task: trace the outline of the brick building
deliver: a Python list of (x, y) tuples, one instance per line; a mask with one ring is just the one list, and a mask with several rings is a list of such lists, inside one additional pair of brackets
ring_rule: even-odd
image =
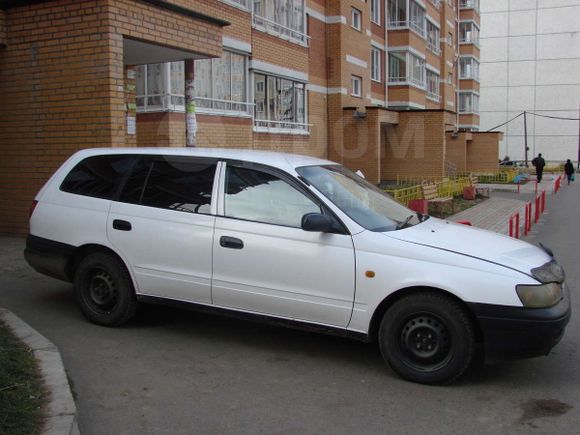
[[(478, 0), (33, 0), (0, 0), (0, 233), (25, 233), (30, 201), (46, 179), (71, 153), (81, 148), (101, 146), (186, 146), (186, 107), (193, 96), (196, 126), (195, 145), (279, 150), (330, 158), (362, 172), (373, 182), (394, 179), (398, 174), (442, 176), (449, 168), (463, 170), (497, 167), (499, 133), (478, 133), (478, 39), (479, 19)], [(186, 96), (186, 80), (193, 80), (192, 92)]]

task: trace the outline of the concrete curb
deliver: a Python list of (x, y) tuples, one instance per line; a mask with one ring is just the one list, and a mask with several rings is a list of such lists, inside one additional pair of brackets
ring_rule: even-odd
[(77, 411), (60, 354), (56, 346), (7, 309), (0, 308), (0, 317), (12, 331), (16, 337), (32, 349), (37, 360), (46, 386), (50, 394), (49, 401), (47, 405), (43, 431), (43, 435), (80, 435), (76, 417)]

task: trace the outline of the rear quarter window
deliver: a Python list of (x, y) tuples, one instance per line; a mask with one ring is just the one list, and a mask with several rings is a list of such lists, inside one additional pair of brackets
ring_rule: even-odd
[(60, 191), (86, 196), (104, 199), (112, 199), (114, 196), (123, 178), (131, 168), (135, 160), (135, 156), (125, 155), (108, 155), (104, 156), (95, 156), (86, 158), (75, 166), (65, 178), (60, 187)]

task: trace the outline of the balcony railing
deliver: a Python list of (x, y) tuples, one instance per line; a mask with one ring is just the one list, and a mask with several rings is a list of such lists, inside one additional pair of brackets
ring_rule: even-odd
[[(196, 97), (194, 99), (197, 108), (197, 112), (238, 116), (252, 116), (254, 103)], [(147, 95), (138, 95), (136, 98), (138, 112), (155, 112), (168, 111), (185, 112), (185, 99), (184, 95), (168, 94), (149, 94)]]
[(227, 100), (214, 99), (201, 97), (195, 97), (194, 99), (197, 111), (201, 113), (207, 113), (228, 115), (251, 116), (253, 111), (254, 104), (252, 103)]
[(137, 112), (150, 112), (173, 111), (179, 111), (183, 112), (185, 109), (185, 99), (184, 95), (170, 94), (150, 94), (146, 95), (137, 95), (136, 98)]
[(409, 26), (411, 29), (422, 37), (425, 38), (426, 34), (426, 30), (424, 26), (424, 22), (422, 23), (418, 23), (413, 21), (409, 21)]
[(425, 81), (415, 78), (411, 76), (390, 76), (388, 79), (388, 83), (394, 85), (405, 85), (409, 83), (410, 83), (417, 86), (421, 88), (425, 88)]
[(428, 40), (427, 43), (427, 48), (432, 52), (438, 56), (441, 54), (441, 50), (438, 43), (431, 41)]
[(435, 92), (427, 91), (427, 98), (428, 98), (434, 101), (439, 102), (440, 102), (441, 98), (439, 94)]
[(399, 21), (389, 20), (388, 23), (388, 29), (402, 29), (407, 28), (407, 21)]
[(460, 0), (459, 4), (459, 8), (462, 9), (478, 9), (478, 0)]
[(254, 130), (261, 132), (284, 132), (298, 134), (306, 134), (310, 132), (311, 124), (305, 123), (300, 123), (288, 121), (278, 121), (259, 119), (254, 118)]
[(298, 43), (305, 46), (309, 46), (310, 36), (298, 30), (290, 28), (281, 24), (277, 23), (259, 15), (253, 14), (253, 26), (258, 29), (290, 41)]

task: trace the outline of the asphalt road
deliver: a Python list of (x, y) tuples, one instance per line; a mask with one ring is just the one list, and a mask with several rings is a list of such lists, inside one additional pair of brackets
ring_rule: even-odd
[[(23, 239), (1, 238), (0, 243), (0, 305), (13, 311), (55, 343), (61, 351), (73, 388), (79, 412), (80, 429), (84, 434), (290, 433), (407, 433), (577, 433), (580, 422), (580, 315), (574, 315), (562, 341), (548, 357), (489, 366), (476, 365), (455, 385), (443, 387), (422, 386), (401, 380), (383, 363), (376, 345), (166, 308), (148, 307), (127, 327), (112, 329), (95, 326), (84, 320), (74, 303), (70, 285), (39, 275), (29, 269), (22, 258)], [(580, 186), (574, 185), (548, 199), (548, 212), (529, 240), (533, 242), (542, 241), (552, 248), (565, 268), (574, 294), (580, 290), (578, 206), (580, 202)], [(576, 313), (580, 313), (580, 298), (574, 295), (573, 303)]]

